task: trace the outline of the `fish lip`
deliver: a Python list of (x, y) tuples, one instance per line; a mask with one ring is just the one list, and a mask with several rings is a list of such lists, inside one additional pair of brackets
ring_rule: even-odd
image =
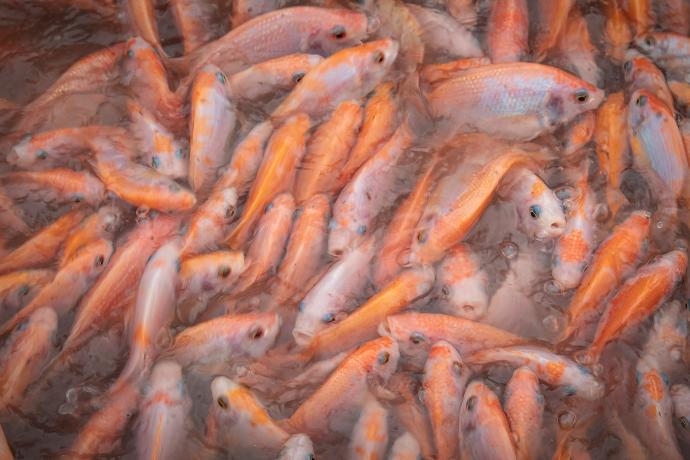
[(385, 337), (393, 337), (390, 325), (387, 319), (386, 319), (380, 323), (377, 327), (377, 331), (380, 336)]

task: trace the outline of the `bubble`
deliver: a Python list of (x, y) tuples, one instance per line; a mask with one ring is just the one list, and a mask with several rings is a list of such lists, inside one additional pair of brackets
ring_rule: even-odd
[(558, 416), (558, 420), (559, 426), (563, 429), (572, 429), (576, 425), (577, 421), (577, 416), (573, 412), (569, 411), (563, 411)]
[(663, 220), (661, 219), (655, 223), (655, 227), (659, 230), (663, 230), (665, 226), (665, 224)]
[(519, 252), (518, 246), (514, 243), (510, 242), (504, 242), (500, 247), (500, 251), (503, 257), (509, 260), (515, 259)]
[(568, 200), (572, 200), (576, 199), (579, 195), (579, 191), (571, 186), (564, 186), (557, 188), (554, 192), (558, 198), (562, 201)]
[(61, 415), (71, 415), (75, 413), (76, 409), (76, 405), (68, 402), (69, 403), (64, 403), (59, 406), (57, 410), (57, 412)]
[(543, 288), (545, 293), (552, 295), (562, 295), (564, 291), (563, 286), (557, 281), (552, 279), (545, 282)]
[(65, 398), (68, 403), (74, 403), (77, 401), (78, 397), (78, 392), (77, 388), (72, 387), (74, 388), (69, 388), (66, 392), (66, 396)]
[(139, 223), (147, 217), (151, 209), (145, 206), (143, 206), (136, 209), (136, 219), (137, 223)]

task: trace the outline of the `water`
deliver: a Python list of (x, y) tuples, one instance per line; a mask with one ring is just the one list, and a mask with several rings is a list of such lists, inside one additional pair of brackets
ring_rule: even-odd
[[(489, 314), (482, 321), (537, 341), (554, 342), (567, 321), (566, 314), (574, 289), (566, 289), (551, 277), (552, 241), (534, 241), (522, 232), (514, 205), (507, 199), (495, 199), (465, 240), (488, 275)], [(20, 2), (0, 0), (0, 97), (22, 106), (39, 95), (75, 61), (98, 49), (124, 41), (130, 34), (123, 11), (106, 20), (96, 14), (55, 6), (50, 2)], [(23, 405), (0, 417), (0, 422), (16, 458), (53, 458), (69, 448), (79, 430), (103, 401), (99, 399), (118, 375), (126, 359), (127, 349), (120, 326), (96, 337), (74, 357), (74, 365), (39, 390), (30, 389)], [(606, 408), (602, 402), (588, 403), (566, 397), (559, 389), (542, 387), (546, 398), (540, 458), (550, 458), (564, 432), (572, 430), (576, 439), (581, 440), (593, 458), (626, 458), (620, 435), (606, 423)], [(238, 363), (227, 368), (214, 369), (212, 374), (187, 373), (185, 381), (193, 404), (188, 441), (191, 451), (205, 455), (204, 426), (208, 407), (212, 404), (209, 387), (213, 374), (229, 374), (248, 384), (276, 419), (286, 417), (321, 384), (321, 378), (294, 388), (281, 387), (297, 372), (287, 369), (274, 382), (254, 373), (249, 363)], [(601, 364), (592, 370), (608, 384), (607, 404), (624, 406), (631, 401), (635, 366), (652, 321), (647, 321), (610, 346)], [(43, 129), (91, 124), (126, 125), (124, 88), (117, 84), (105, 94), (75, 96), (47, 116)], [(595, 156), (591, 142), (574, 156), (562, 160), (558, 155), (564, 130), (558, 130), (554, 136), (541, 137), (535, 142), (554, 147), (553, 158), (539, 175), (568, 207), (578, 198), (573, 179), (587, 158)], [(375, 219), (374, 233), (379, 228), (384, 229), (404, 196), (412, 189), (430, 151), (408, 151), (399, 165), (400, 177), (389, 192), (397, 200)], [(654, 218), (648, 251), (649, 259), (672, 248), (680, 238), (688, 238), (687, 229)], [(621, 189), (631, 203), (618, 214), (624, 217), (631, 209), (653, 209), (650, 190), (638, 172), (626, 172)], [(163, 4), (156, 8), (162, 45), (169, 56), (182, 54), (181, 39), (175, 27), (170, 9)], [(604, 49), (602, 3), (582, 1), (578, 5), (588, 23), (592, 41), (599, 50)], [(243, 113), (236, 142), (256, 123), (274, 108), (282, 93), (267, 101), (239, 106)], [(38, 229), (65, 211), (65, 207), (46, 206), (39, 203), (21, 202), (29, 224)], [(255, 285), (249, 294), (234, 300), (240, 312), (265, 306), (270, 280)], [(619, 69), (600, 52), (596, 60), (603, 72), (603, 84), (608, 93), (620, 90), (624, 82)], [(599, 203), (593, 212), (597, 224), (593, 241), (602, 242), (621, 217), (613, 218), (606, 206)], [(139, 422), (133, 419), (111, 458), (135, 458), (135, 434)], [(470, 156), (452, 157), (440, 169), (439, 178), (461, 163), (466, 170), (465, 180), (487, 160)], [(349, 440), (338, 439), (315, 443), (319, 458), (343, 458)], [(497, 367), (484, 376), (488, 385), (500, 395), (511, 374), (509, 369)], [(227, 32), (228, 1), (221, 1), (211, 28), (215, 37)], [(4, 139), (16, 139), (11, 116), (0, 111), (0, 133)], [(486, 28), (489, 1), (478, 4), (479, 18), (475, 33), (479, 38)], [(413, 309), (435, 312), (435, 290), (429, 296), (414, 302)], [(56, 343), (61, 344), (68, 335), (74, 313), (62, 317)], [(390, 443), (405, 431), (400, 421), (391, 415), (388, 422)], [(128, 212), (121, 234), (133, 225), (140, 211), (119, 202)], [(406, 363), (397, 371), (419, 381), (422, 373)], [(287, 325), (279, 336), (277, 347), (283, 347), (292, 339)], [(686, 281), (671, 296), (685, 304)], [(687, 366), (671, 383), (690, 383)], [(622, 412), (624, 431), (640, 430)], [(223, 305), (227, 298), (214, 298), (206, 316), (212, 316), (216, 305)], [(288, 326), (294, 319), (295, 309), (288, 306), (283, 318)], [(601, 198), (604, 184), (591, 179), (595, 194)], [(360, 303), (375, 291), (371, 282), (361, 294)], [(16, 238), (3, 243), (10, 249), (22, 241)], [(564, 351), (577, 358), (580, 346)], [(426, 62), (440, 62), (444, 58), (431, 55)], [(690, 446), (681, 444), (685, 457), (690, 456)], [(12, 167), (2, 162), (0, 172), (12, 171)], [(386, 403), (394, 414), (396, 401)], [(400, 257), (401, 265), (408, 264), (407, 257)], [(183, 325), (175, 325), (175, 333), (183, 329)], [(323, 261), (331, 263), (326, 253)], [(2, 143), (3, 150), (12, 144)]]

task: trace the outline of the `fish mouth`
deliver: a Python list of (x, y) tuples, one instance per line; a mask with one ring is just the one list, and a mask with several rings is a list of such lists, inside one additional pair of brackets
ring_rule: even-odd
[(312, 340), (314, 336), (313, 334), (304, 330), (298, 329), (294, 329), (292, 333), (294, 340), (300, 347), (308, 345)]
[(390, 326), (388, 320), (384, 320), (378, 325), (377, 330), (377, 331), (380, 336), (387, 337), (392, 337), (392, 334)]

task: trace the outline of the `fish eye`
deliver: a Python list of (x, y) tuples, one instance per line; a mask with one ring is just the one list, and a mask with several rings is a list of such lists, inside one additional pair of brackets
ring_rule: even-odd
[(639, 95), (635, 102), (636, 104), (636, 105), (641, 107), (646, 105), (648, 98), (646, 95)]
[(300, 301), (298, 304), (298, 310), (299, 312), (303, 312), (304, 311), (304, 307), (305, 305), (304, 301)]
[(28, 285), (22, 285), (19, 290), (19, 295), (24, 296), (25, 296), (29, 293), (30, 289)]
[(219, 396), (216, 401), (219, 407), (220, 407), (223, 409), (227, 409), (229, 405), (227, 398), (224, 396)]
[(174, 263), (175, 263), (175, 268), (178, 273), (181, 271), (181, 260), (178, 258), (177, 258)]
[(222, 84), (225, 84), (226, 82), (226, 77), (221, 71), (217, 71), (215, 75), (216, 75), (217, 80)]
[(151, 160), (151, 164), (152, 168), (157, 169), (160, 167), (160, 160), (158, 156), (153, 156)]
[(685, 416), (681, 416), (679, 419), (679, 421), (683, 429), (687, 431), (688, 430), (690, 430), (690, 423), (686, 417)]
[(628, 60), (623, 64), (623, 68), (625, 73), (629, 73), (632, 69), (632, 61)]
[(529, 207), (529, 211), (530, 215), (533, 219), (538, 219), (541, 214), (541, 209), (539, 205), (533, 205)]
[(105, 259), (103, 255), (98, 255), (95, 260), (95, 264), (98, 266), (102, 266), (104, 263), (104, 262)]
[(231, 271), (231, 269), (230, 267), (226, 265), (223, 265), (219, 267), (218, 271), (218, 275), (222, 278), (226, 278), (230, 275)]
[(175, 156), (180, 159), (184, 159), (186, 156), (185, 152), (182, 148), (178, 148), (175, 153)]
[(79, 203), (83, 201), (84, 197), (82, 194), (76, 194), (74, 197), (74, 201), (75, 203)]
[(651, 47), (656, 45), (656, 41), (654, 37), (650, 35), (647, 35), (644, 40), (645, 44)]
[(477, 397), (476, 396), (472, 396), (467, 400), (466, 405), (466, 407), (468, 411), (473, 411), (476, 405), (477, 401)]
[(171, 182), (173, 183), (169, 184), (168, 189), (172, 192), (178, 192), (182, 189), (181, 188), (176, 182)]
[(230, 218), (234, 217), (236, 212), (236, 208), (233, 206), (232, 206), (227, 209), (225, 214), (226, 218)]
[(462, 364), (458, 361), (454, 361), (452, 364), (452, 369), (457, 375), (461, 375), (462, 373)]
[(36, 154), (37, 158), (42, 160), (47, 159), (48, 155), (47, 151), (43, 150), (39, 150)]
[(389, 362), (390, 358), (390, 353), (388, 352), (382, 352), (378, 357), (378, 363), (382, 365), (383, 365)]
[(341, 25), (337, 25), (331, 29), (331, 34), (334, 38), (339, 40), (345, 38), (347, 34), (346, 33), (345, 27)]
[(127, 51), (127, 56), (130, 58), (134, 58), (135, 55), (134, 51), (130, 49), (130, 50)]
[(426, 339), (424, 335), (418, 332), (413, 332), (410, 336), (409, 340), (414, 344), (418, 344), (423, 343)]
[(263, 329), (260, 327), (256, 326), (249, 330), (249, 338), (253, 340), (256, 340), (262, 337), (264, 333)]
[(441, 290), (442, 295), (445, 297), (449, 297), (450, 295), (450, 289), (448, 285), (444, 285)]
[(305, 72), (297, 72), (293, 74), (292, 79), (293, 82), (296, 83), (300, 82), (304, 77), (306, 75)]
[(380, 64), (384, 62), (385, 58), (384, 53), (379, 51), (374, 56), (374, 62)]
[(427, 238), (427, 231), (425, 230), (423, 230), (417, 233), (417, 240), (419, 243), (423, 243), (426, 242)]
[(578, 103), (584, 103), (588, 101), (589, 95), (587, 90), (585, 89), (581, 89), (575, 92), (575, 97)]
[(329, 323), (334, 321), (335, 320), (335, 316), (330, 311), (323, 316), (322, 321), (325, 323)]
[(360, 235), (365, 235), (367, 230), (367, 229), (366, 225), (360, 225), (357, 229), (357, 234)]
[(308, 455), (307, 453), (306, 460), (315, 460), (315, 457), (313, 453), (309, 453)]

